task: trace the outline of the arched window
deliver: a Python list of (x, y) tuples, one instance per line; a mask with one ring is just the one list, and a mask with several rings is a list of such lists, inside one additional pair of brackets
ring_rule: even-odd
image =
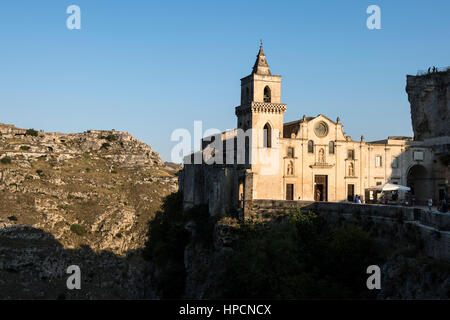
[(245, 139), (245, 164), (248, 165), (250, 164), (250, 150), (251, 152), (250, 144), (250, 140), (248, 136), (246, 136)]
[(271, 102), (271, 91), (269, 87), (270, 86), (266, 86), (264, 89), (264, 102), (269, 103)]
[(272, 138), (271, 127), (269, 123), (266, 123), (263, 130), (264, 137), (263, 146), (266, 148), (271, 148), (272, 140)]
[(334, 141), (330, 141), (329, 144), (329, 154), (334, 154), (335, 152), (335, 145)]
[(308, 153), (314, 153), (314, 142), (311, 140), (309, 140), (308, 143)]

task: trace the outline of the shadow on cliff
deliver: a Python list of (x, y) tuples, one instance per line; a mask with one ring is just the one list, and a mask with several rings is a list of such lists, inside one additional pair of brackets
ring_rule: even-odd
[[(145, 265), (141, 250), (130, 250), (122, 257), (109, 251), (94, 252), (87, 244), (74, 249), (67, 249), (48, 232), (28, 226), (16, 225), (0, 229), (0, 288), (0, 299), (139, 299), (148, 297), (149, 293), (146, 289)], [(68, 290), (66, 282), (72, 273), (68, 274), (66, 269), (72, 265), (80, 266), (81, 276), (81, 290)]]

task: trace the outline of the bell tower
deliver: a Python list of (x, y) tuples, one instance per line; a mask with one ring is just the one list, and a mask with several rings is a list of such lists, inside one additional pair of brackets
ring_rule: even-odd
[[(237, 107), (235, 111), (237, 118), (237, 127), (244, 130), (252, 129), (252, 141), (253, 147), (273, 147), (277, 142), (279, 137), (283, 137), (283, 118), (286, 111), (286, 105), (281, 103), (281, 75), (272, 75), (261, 43), (251, 74), (241, 79), (241, 104)], [(265, 136), (264, 139), (257, 140), (262, 131)]]

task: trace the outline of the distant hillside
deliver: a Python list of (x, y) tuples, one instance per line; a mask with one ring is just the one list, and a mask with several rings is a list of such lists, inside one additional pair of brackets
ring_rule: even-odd
[[(160, 207), (162, 198), (178, 189), (177, 173), (181, 166), (164, 163), (153, 149), (125, 132), (92, 130), (73, 134), (50, 133), (0, 124), (0, 285), (8, 290), (1, 290), (0, 298), (54, 298), (58, 296), (84, 298), (135, 298), (143, 296), (134, 282), (143, 282), (144, 264), (138, 252), (145, 244), (147, 223)], [(92, 289), (78, 292), (67, 292), (65, 285), (67, 263), (74, 264), (84, 264), (84, 284)], [(101, 272), (112, 275), (113, 281), (103, 281), (96, 286), (91, 283)], [(99, 285), (107, 286), (100, 290)]]

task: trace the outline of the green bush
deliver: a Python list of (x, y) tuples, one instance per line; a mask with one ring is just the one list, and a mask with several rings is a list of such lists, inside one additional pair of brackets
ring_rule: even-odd
[(100, 135), (99, 134), (98, 139), (104, 139), (110, 142), (116, 141), (118, 139), (117, 135), (111, 134), (107, 136)]
[(82, 236), (86, 234), (86, 229), (82, 226), (78, 224), (73, 224), (72, 226), (71, 224), (70, 230), (76, 234), (80, 236)]
[(101, 149), (109, 149), (110, 145), (109, 143), (103, 143), (101, 147)]
[(38, 131), (37, 131), (33, 129), (30, 129), (26, 130), (26, 135), (37, 137), (38, 135)]
[(7, 164), (11, 164), (12, 161), (10, 157), (6, 156), (1, 159), (0, 160), (1, 163), (6, 165)]
[(107, 141), (112, 142), (117, 140), (117, 136), (112, 134), (109, 135), (105, 138)]
[(368, 266), (380, 262), (375, 245), (366, 233), (359, 227), (348, 225), (338, 228), (333, 228), (320, 217), (310, 212), (305, 214), (298, 211), (290, 214), (285, 220), (268, 225), (262, 223), (244, 224), (240, 229), (239, 245), (229, 263), (225, 266), (226, 270), (219, 282), (220, 291), (214, 290), (218, 295), (210, 298), (227, 299), (284, 299), (339, 298), (373, 298), (367, 290), (366, 283), (367, 276), (365, 272)]
[(8, 220), (13, 221), (18, 221), (18, 218), (15, 216), (10, 216), (9, 215)]
[(28, 146), (21, 146), (20, 149), (24, 151), (26, 151), (30, 150), (30, 147)]
[(43, 176), (44, 173), (43, 170), (39, 169), (37, 169), (36, 172), (39, 176)]
[[(374, 298), (375, 293), (367, 290), (366, 283), (367, 277), (366, 270), (369, 265), (376, 264), (380, 265), (383, 261), (374, 242), (370, 239), (369, 234), (359, 227), (345, 223), (340, 227), (335, 227), (327, 223), (324, 218), (311, 212), (303, 212), (296, 210), (285, 216), (269, 222), (234, 222), (233, 226), (239, 238), (233, 246), (233, 254), (218, 265), (208, 266), (216, 275), (216, 281), (211, 283), (205, 294), (205, 298), (214, 299), (324, 299)], [(183, 299), (186, 279), (186, 271), (184, 267), (184, 252), (187, 244), (191, 243), (205, 255), (214, 255), (213, 242), (213, 233), (216, 220), (209, 216), (207, 207), (196, 207), (183, 214), (181, 192), (167, 196), (161, 209), (149, 223), (148, 238), (143, 256), (155, 265), (154, 284), (156, 290), (162, 299)], [(193, 221), (195, 225), (194, 238), (190, 238), (190, 234), (184, 227), (187, 221)]]

